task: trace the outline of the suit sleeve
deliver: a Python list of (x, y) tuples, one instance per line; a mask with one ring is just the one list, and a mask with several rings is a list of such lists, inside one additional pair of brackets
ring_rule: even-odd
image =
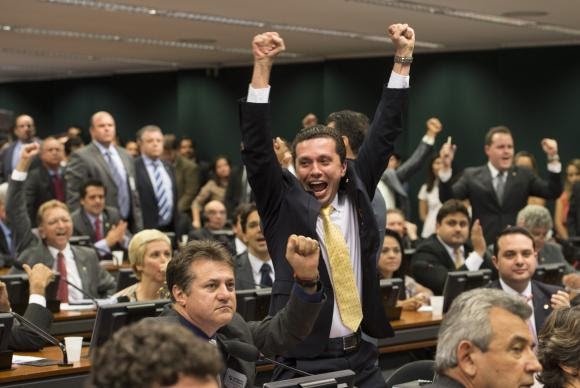
[(421, 141), (411, 156), (402, 164), (396, 169), (396, 173), (398, 178), (401, 183), (405, 183), (415, 174), (419, 171), (427, 159), (431, 154), (433, 146), (422, 141)]
[(439, 192), (440, 202), (443, 203), (450, 199), (456, 199), (463, 200), (469, 197), (469, 184), (467, 175), (464, 171), (459, 179), (453, 182), (453, 177), (445, 182), (439, 180)]
[(98, 295), (104, 297), (108, 297), (114, 294), (116, 290), (116, 281), (114, 277), (105, 269), (97, 263), (98, 273), (97, 279), (98, 283), (97, 282)]
[(394, 148), (394, 142), (403, 130), (403, 114), (406, 110), (408, 99), (408, 89), (390, 89), (384, 86), (382, 96), (369, 129), (368, 134), (362, 144), (355, 163), (358, 175), (361, 179), (371, 200), (374, 195), (376, 187), (387, 164), (389, 158)]
[(25, 249), (31, 245), (36, 240), (31, 230), (31, 223), (26, 206), (25, 189), (25, 181), (19, 181), (11, 179), (8, 188), (6, 198), (6, 210), (7, 222), (12, 232), (12, 237), (16, 255), (20, 254)]
[(277, 355), (289, 350), (304, 340), (310, 333), (318, 317), (320, 310), (325, 302), (325, 296), (319, 303), (309, 303), (303, 300), (293, 291), (286, 306), (275, 315), (266, 317), (262, 321), (248, 322), (254, 344), (264, 355)]
[[(16, 319), (8, 341), (8, 348), (17, 351), (37, 351), (48, 344), (43, 338), (28, 328), (22, 325), (16, 323)], [(52, 313), (47, 309), (35, 303), (30, 303), (25, 311), (24, 318), (48, 332), (53, 319)]]
[(534, 174), (531, 174), (530, 195), (535, 196), (541, 197), (547, 199), (556, 199), (560, 196), (562, 192), (562, 188), (561, 173), (555, 173), (549, 172), (547, 181)]
[(65, 178), (67, 183), (66, 188), (66, 198), (69, 209), (72, 212), (79, 208), (80, 190), (82, 184), (88, 177), (88, 170), (86, 165), (77, 152), (71, 153), (71, 155), (65, 171)]

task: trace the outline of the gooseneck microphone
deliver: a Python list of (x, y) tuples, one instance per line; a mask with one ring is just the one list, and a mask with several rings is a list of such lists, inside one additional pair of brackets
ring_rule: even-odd
[(63, 356), (62, 362), (58, 363), (58, 366), (64, 366), (69, 367), (74, 365), (68, 361), (68, 357), (65, 345), (57, 339), (33, 323), (17, 313), (13, 311), (9, 313), (15, 318), (22, 324), (30, 329), (44, 339), (54, 345), (58, 346), (62, 352)]
[(258, 349), (254, 346), (250, 344), (239, 341), (232, 340), (228, 341), (221, 341), (225, 352), (233, 356), (248, 362), (254, 362), (258, 360), (265, 360), (286, 369), (290, 370), (303, 376), (312, 376), (312, 374), (289, 366), (266, 357), (262, 355)]

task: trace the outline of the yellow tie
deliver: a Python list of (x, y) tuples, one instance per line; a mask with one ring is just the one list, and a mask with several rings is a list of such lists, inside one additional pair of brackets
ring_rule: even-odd
[(330, 221), (330, 214), (333, 209), (331, 205), (327, 205), (321, 209), (324, 233), (324, 241), (328, 255), (329, 264), (334, 288), (334, 292), (342, 322), (348, 328), (354, 332), (358, 330), (363, 317), (361, 304), (350, 259), (350, 253), (344, 237), (338, 226), (334, 224)]
[(454, 253), (455, 265), (456, 269), (459, 269), (462, 265), (462, 261), (461, 248), (459, 247), (454, 249)]

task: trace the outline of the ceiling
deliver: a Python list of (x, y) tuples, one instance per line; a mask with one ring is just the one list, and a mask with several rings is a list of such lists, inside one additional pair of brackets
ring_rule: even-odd
[(117, 0), (106, 1), (88, 0), (0, 0), (0, 82), (94, 76), (102, 75), (244, 65), (251, 63), (250, 42), (254, 34), (265, 31), (278, 31), (285, 40), (287, 48), (283, 62), (306, 62), (337, 58), (351, 58), (388, 55), (392, 53), (385, 31), (390, 23), (399, 21), (411, 23), (417, 34), (417, 52), (441, 52), (519, 47), (580, 44), (580, 3), (576, 0), (489, 0), (485, 1), (461, 0), (331, 0)]

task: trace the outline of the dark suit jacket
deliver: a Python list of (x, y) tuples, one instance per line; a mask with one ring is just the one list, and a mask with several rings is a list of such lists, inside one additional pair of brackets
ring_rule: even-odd
[[(42, 263), (52, 269), (55, 260), (44, 241), (32, 233), (24, 199), (24, 182), (11, 180), (8, 189), (6, 203), (8, 221), (13, 233), (14, 245), (18, 254), (18, 260), (21, 264), (28, 263), (31, 267), (37, 263)], [(103, 297), (112, 295), (116, 288), (115, 279), (104, 269), (100, 265), (95, 250), (87, 248), (71, 246), (81, 281), (82, 289), (91, 295), (97, 297)], [(11, 273), (22, 272), (13, 267)]]
[(548, 199), (557, 199), (562, 192), (561, 174), (548, 173), (549, 177), (548, 181), (542, 179), (533, 173), (530, 169), (514, 166), (509, 169), (505, 185), (503, 202), (500, 206), (494, 187), (491, 174), (487, 165), (467, 168), (456, 182), (451, 184), (451, 180), (439, 183), (439, 189), (440, 199), (442, 203), (451, 198), (464, 199), (469, 199), (473, 210), (472, 220), (480, 219), (486, 241), (493, 244), (497, 235), (508, 225), (515, 225), (517, 213), (527, 205), (528, 196), (536, 196)]
[[(240, 107), (242, 139), (242, 159), (247, 169), (249, 181), (254, 193), (270, 255), (273, 259), (276, 280), (273, 287), (270, 313), (274, 313), (282, 309), (288, 301), (293, 282), (293, 271), (284, 256), (289, 235), (296, 234), (318, 239), (316, 224), (321, 208), (320, 202), (312, 195), (306, 192), (298, 180), (290, 173), (280, 167), (272, 147), (270, 124), (269, 104), (256, 104), (242, 102)], [(379, 242), (378, 230), (371, 203), (377, 185), (392, 150), (395, 139), (402, 131), (402, 115), (407, 101), (408, 91), (401, 89), (389, 89), (385, 87), (372, 124), (355, 161), (347, 160), (347, 171), (341, 188), (349, 197), (357, 211), (361, 246), (362, 297), (363, 319), (361, 327), (364, 332), (376, 339), (394, 335), (382, 306), (376, 262), (376, 254)], [(287, 357), (312, 358), (324, 351), (329, 338), (334, 304), (334, 293), (325, 262), (321, 259), (319, 265), (319, 273), (328, 299), (310, 336), (297, 348), (287, 353)]]
[[(56, 195), (50, 174), (46, 167), (41, 163), (38, 168), (29, 171), (28, 177), (26, 181), (25, 189), (28, 212), (33, 226), (36, 227), (36, 219), (38, 208), (45, 202), (49, 200), (56, 199)], [(64, 174), (61, 178), (63, 181), (63, 188), (66, 198), (66, 181)]]
[(567, 226), (569, 234), (569, 237), (580, 237), (580, 182), (578, 182), (573, 185), (571, 196), (569, 200), (570, 205), (568, 214), (567, 219)]
[(249, 259), (247, 251), (240, 254), (235, 257), (235, 278), (236, 290), (255, 289), (255, 280), (253, 276), (253, 271)]
[[(531, 280), (532, 284), (532, 289), (534, 312), (535, 327), (538, 334), (542, 328), (546, 319), (553, 310), (550, 303), (551, 297), (554, 294), (559, 290), (563, 290), (562, 288), (546, 284), (535, 280)], [(489, 288), (502, 289), (499, 280), (497, 280), (490, 283), (487, 287)]]
[(217, 241), (223, 244), (226, 249), (234, 256), (236, 254), (235, 243), (235, 237), (233, 232), (229, 230), (225, 229), (215, 233), (204, 227), (198, 230), (190, 230), (188, 236), (189, 240), (210, 240)]
[[(37, 351), (48, 344), (44, 339), (27, 327), (19, 324), (14, 319), (14, 324), (11, 331), (11, 334), (8, 340), (8, 348), (15, 351)], [(47, 309), (36, 303), (32, 303), (28, 305), (23, 317), (25, 318), (38, 326), (48, 332), (50, 328), (53, 318), (52, 313)]]
[[(228, 340), (235, 340), (248, 343), (257, 347), (266, 357), (278, 355), (300, 343), (310, 332), (325, 300), (319, 303), (309, 303), (303, 300), (293, 292), (285, 309), (273, 316), (268, 316), (261, 321), (246, 322), (242, 316), (236, 313), (231, 321), (225, 326), (219, 329), (215, 336), (222, 354), (225, 350), (221, 343)], [(255, 363), (246, 361), (227, 354), (223, 354), (226, 365), (226, 369), (230, 368), (247, 376), (248, 380), (246, 384), (248, 388), (254, 387), (255, 373)], [(180, 315), (169, 306), (164, 311), (159, 318), (152, 318), (175, 324), (181, 324)]]
[(0, 227), (0, 267), (9, 266), (11, 266), (14, 259), (14, 258), (10, 251), (10, 248), (7, 243), (3, 230)]
[(159, 224), (159, 211), (158, 204), (153, 185), (151, 181), (142, 156), (135, 159), (135, 170), (137, 190), (142, 208), (147, 210), (143, 214), (143, 227), (146, 229), (161, 229), (175, 232), (178, 239), (180, 235), (176, 229), (179, 225), (179, 218), (177, 188), (174, 171), (173, 167), (162, 160), (162, 164), (169, 176), (172, 183), (172, 187), (168, 188), (173, 199), (173, 212), (171, 221), (169, 225), (161, 228)]
[[(455, 268), (454, 260), (449, 254), (445, 247), (438, 239), (435, 233), (432, 236), (422, 242), (418, 247), (411, 260), (411, 265), (413, 276), (417, 282), (432, 290), (435, 295), (442, 295), (448, 272), (457, 270), (464, 271), (469, 269), (464, 265), (458, 269)], [(479, 269), (488, 269), (495, 270), (489, 256), (486, 251), (483, 257), (484, 261)], [(470, 244), (464, 244), (464, 250), (466, 258), (473, 249)]]
[[(65, 174), (67, 182), (67, 203), (71, 212), (80, 207), (79, 200), (81, 186), (88, 179), (100, 179), (106, 187), (106, 205), (119, 209), (117, 196), (118, 190), (107, 163), (102, 155), (100, 151), (94, 143), (90, 144), (71, 154), (66, 170)], [(141, 208), (135, 180), (135, 175), (134, 162), (132, 157), (128, 155), (123, 148), (115, 147), (124, 165), (127, 175), (127, 182), (130, 199), (130, 213), (129, 218), (131, 230), (135, 233), (143, 229), (143, 221)]]
[(464, 385), (457, 381), (445, 375), (439, 375), (432, 384), (425, 385), (422, 387), (428, 388), (426, 387), (433, 388), (464, 388)]
[[(10, 176), (12, 172), (12, 160), (16, 144), (16, 141), (14, 141), (3, 150), (0, 154), (0, 182), (6, 182), (10, 180)], [(41, 163), (40, 159), (37, 155), (36, 157), (34, 157), (30, 166), (31, 171), (39, 167)], [(40, 142), (37, 138), (34, 140)]]
[[(84, 235), (89, 237), (94, 244), (96, 241), (95, 229), (82, 207), (73, 212), (71, 216), (74, 228), (73, 231), (73, 235), (78, 236)], [(111, 228), (113, 226), (117, 224), (120, 220), (120, 216), (117, 209), (112, 207), (107, 206), (103, 211), (103, 227), (104, 235), (101, 237), (104, 238)]]

